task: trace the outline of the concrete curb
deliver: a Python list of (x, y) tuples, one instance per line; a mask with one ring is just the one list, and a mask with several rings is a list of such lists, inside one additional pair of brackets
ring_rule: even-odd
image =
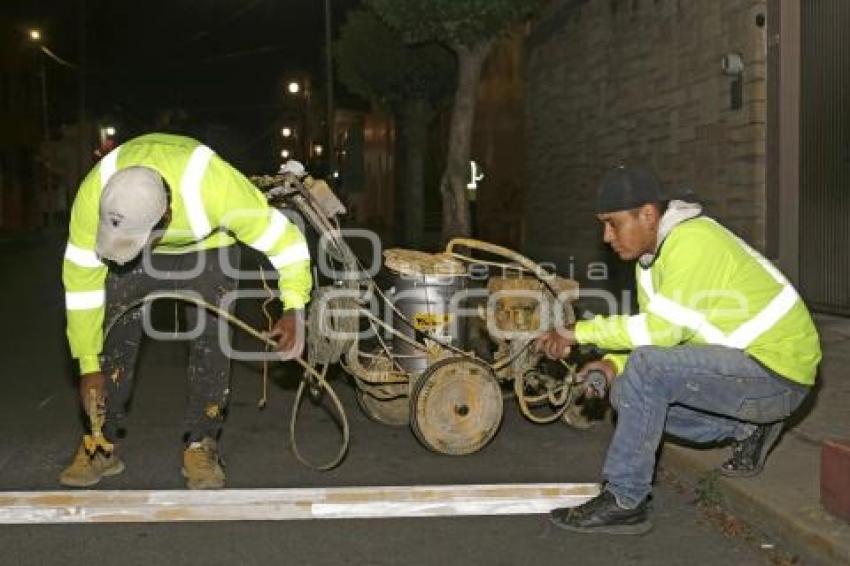
[[(808, 564), (837, 564), (850, 565), (850, 525), (828, 514), (819, 503), (819, 446), (808, 443), (788, 433), (769, 459), (765, 470), (758, 478), (734, 479), (717, 475), (715, 484), (725, 505), (745, 522), (773, 537), (790, 551), (796, 553)], [(699, 480), (710, 474), (728, 455), (728, 450), (700, 450), (678, 446), (669, 442), (664, 445), (661, 464), (671, 471), (680, 473), (693, 480)]]

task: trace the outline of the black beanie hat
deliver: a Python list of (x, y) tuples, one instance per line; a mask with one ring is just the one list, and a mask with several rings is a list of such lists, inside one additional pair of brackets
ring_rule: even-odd
[(597, 196), (597, 213), (601, 214), (634, 209), (648, 203), (664, 202), (670, 199), (657, 177), (650, 170), (639, 168), (616, 167), (605, 174), (599, 186)]

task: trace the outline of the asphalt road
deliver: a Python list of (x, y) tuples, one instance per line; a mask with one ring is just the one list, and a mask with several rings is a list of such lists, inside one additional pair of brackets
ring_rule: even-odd
[[(543, 516), (179, 524), (30, 526), (0, 526), (0, 564), (357, 564), (417, 564), (464, 565), (487, 564), (769, 564), (767, 555), (741, 538), (728, 538), (709, 523), (693, 503), (693, 495), (662, 483), (655, 491), (654, 531), (642, 537), (579, 536), (554, 529)], [(351, 420), (352, 441), (346, 462), (331, 472), (314, 472), (298, 464), (290, 452), (287, 431), (297, 374), (292, 368), (277, 371), (266, 410), (256, 409), (261, 381), (256, 367), (238, 363), (234, 369), (232, 404), (222, 443), (230, 487), (295, 487), (522, 482), (596, 482), (611, 430), (607, 423), (582, 433), (560, 424), (541, 426), (524, 421), (513, 402), (506, 403), (504, 424), (493, 442), (479, 453), (464, 458), (434, 455), (418, 444), (409, 429), (385, 427), (367, 420), (356, 406), (352, 390), (341, 376), (334, 380)], [(60, 244), (0, 248), (0, 311), (3, 315), (0, 403), (0, 490), (57, 490), (56, 476), (76, 448), (82, 430), (64, 340), (62, 297), (59, 272)], [(182, 411), (185, 395), (184, 373), (187, 351), (184, 343), (148, 343), (142, 354), (139, 378), (121, 451), (128, 468), (122, 475), (104, 481), (101, 486), (112, 489), (182, 489), (180, 472)], [(333, 422), (317, 407), (306, 405), (298, 436), (307, 454), (318, 460), (331, 458), (338, 445), (339, 433)]]

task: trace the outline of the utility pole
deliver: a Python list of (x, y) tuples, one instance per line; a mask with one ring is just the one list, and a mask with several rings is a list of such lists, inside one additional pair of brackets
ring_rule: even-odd
[(331, 24), (331, 4), (330, 0), (325, 0), (325, 40), (326, 62), (325, 68), (326, 72), (326, 114), (328, 137), (328, 145), (327, 149), (328, 153), (329, 175), (332, 175), (336, 169), (335, 127), (334, 120), (333, 72), (332, 49)]

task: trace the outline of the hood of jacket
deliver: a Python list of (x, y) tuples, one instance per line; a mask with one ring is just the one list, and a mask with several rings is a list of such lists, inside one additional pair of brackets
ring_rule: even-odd
[(702, 215), (702, 205), (695, 203), (678, 200), (671, 200), (666, 211), (663, 215), (659, 223), (656, 246), (653, 252), (642, 255), (638, 260), (641, 267), (648, 268), (654, 261), (665, 239), (676, 226), (685, 221), (696, 217)]

